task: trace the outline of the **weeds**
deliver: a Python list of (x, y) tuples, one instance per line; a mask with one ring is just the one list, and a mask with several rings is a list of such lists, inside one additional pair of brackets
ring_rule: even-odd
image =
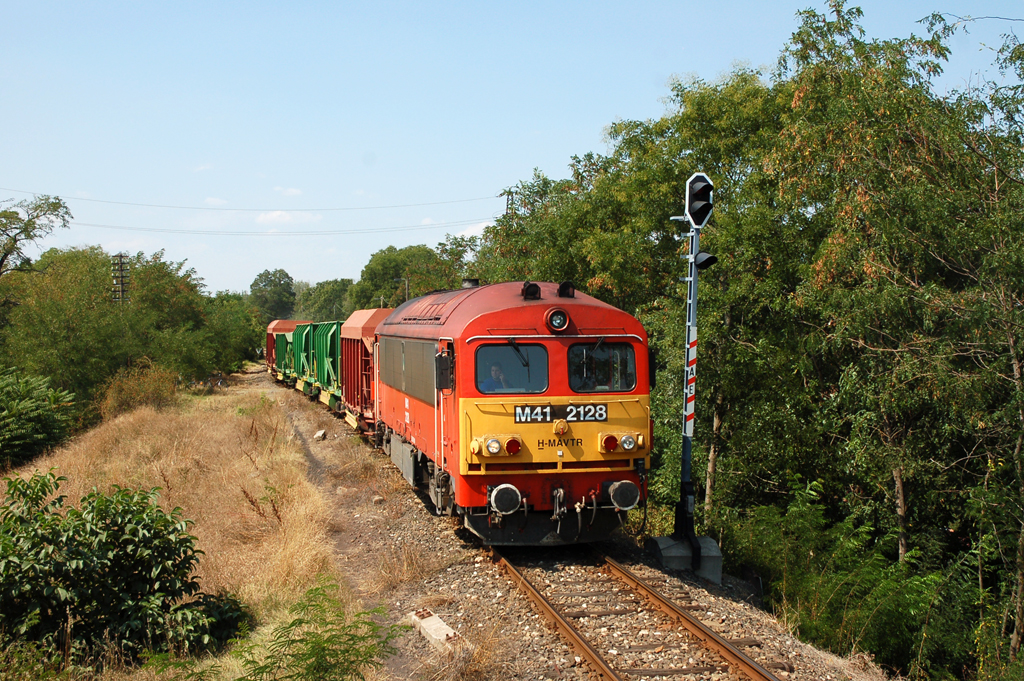
[(134, 366), (119, 371), (106, 382), (100, 393), (99, 410), (104, 420), (109, 420), (119, 415), (147, 405), (158, 409), (170, 406), (175, 403), (177, 387), (177, 377), (174, 372), (154, 364), (144, 357)]
[(509, 649), (503, 638), (503, 623), (499, 621), (493, 624), (471, 642), (462, 640), (453, 647), (452, 652), (437, 656), (427, 668), (425, 677), (431, 681), (489, 681), (496, 678), (508, 678), (513, 676), (512, 671), (515, 661), (502, 656), (501, 651)]
[[(245, 672), (234, 681), (302, 680), (306, 679), (333, 680), (362, 679), (364, 670), (381, 667), (385, 659), (396, 652), (393, 642), (409, 627), (401, 625), (381, 625), (375, 620), (384, 614), (383, 609), (360, 612), (349, 619), (345, 614), (343, 605), (337, 596), (338, 586), (322, 582), (307, 591), (300, 601), (290, 608), (291, 620), (273, 629), (269, 641), (263, 644), (240, 642), (232, 654)], [(196, 660), (172, 661), (165, 655), (152, 662), (159, 673), (173, 669), (175, 681), (204, 681), (221, 675), (224, 669), (219, 665), (204, 667)]]
[(378, 564), (376, 573), (371, 582), (370, 591), (375, 594), (379, 594), (389, 591), (402, 584), (411, 581), (418, 581), (444, 567), (441, 562), (424, 554), (423, 550), (407, 545), (396, 547), (390, 547), (385, 551)]
[(278, 494), (276, 489), (269, 485), (265, 485), (265, 491), (268, 493), (258, 499), (243, 486), (241, 488), (242, 493), (250, 507), (259, 517), (265, 520), (270, 520), (264, 508), (264, 503), (270, 506), (272, 514), (279, 524), (283, 523), (282, 515), (277, 502)]

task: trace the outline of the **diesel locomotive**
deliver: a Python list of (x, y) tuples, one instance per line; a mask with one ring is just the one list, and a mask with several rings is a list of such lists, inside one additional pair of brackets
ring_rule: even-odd
[(280, 380), (327, 404), (387, 453), (409, 483), (423, 489), (439, 514), (454, 514), (488, 545), (550, 545), (602, 540), (622, 524), (627, 511), (645, 503), (651, 446), (650, 391), (652, 374), (647, 335), (638, 320), (623, 311), (575, 290), (571, 283), (508, 282), (432, 293), (411, 300), (395, 309), (358, 310), (344, 322), (317, 323), (277, 320), (267, 329), (267, 368)]

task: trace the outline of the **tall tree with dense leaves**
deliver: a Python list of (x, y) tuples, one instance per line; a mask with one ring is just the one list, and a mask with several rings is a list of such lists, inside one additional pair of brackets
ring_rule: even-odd
[(414, 245), (399, 249), (393, 246), (389, 246), (373, 254), (361, 273), (359, 280), (348, 289), (346, 307), (346, 312), (373, 307), (396, 307), (405, 301), (407, 282), (410, 299), (437, 288), (434, 275), (439, 263), (438, 255), (426, 245)]
[(294, 313), (296, 318), (314, 321), (326, 321), (343, 319), (345, 315), (345, 298), (349, 288), (353, 283), (351, 279), (334, 279), (320, 282), (303, 290), (297, 297), (296, 308)]
[(263, 316), (266, 324), (275, 319), (286, 319), (291, 317), (295, 306), (296, 295), (293, 288), (294, 279), (284, 269), (264, 270), (255, 278), (250, 287), (250, 300)]

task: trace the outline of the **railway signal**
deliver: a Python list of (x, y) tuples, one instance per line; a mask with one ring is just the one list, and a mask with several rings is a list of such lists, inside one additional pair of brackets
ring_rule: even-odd
[[(682, 435), (680, 499), (675, 508), (674, 530), (671, 538), (656, 538), (663, 563), (672, 567), (685, 567), (674, 563), (682, 561), (684, 554), (692, 559), (690, 566), (696, 572), (700, 571), (702, 562), (702, 545), (694, 530), (695, 489), (692, 480), (692, 444), (695, 398), (697, 335), (696, 314), (698, 273), (717, 263), (717, 258), (712, 254), (700, 251), (700, 230), (709, 221), (713, 208), (713, 182), (703, 173), (694, 173), (687, 181), (685, 215), (670, 218), (689, 223), (687, 263), (687, 276), (682, 280), (687, 283), (684, 391), (684, 410), (682, 422)], [(686, 542), (689, 552), (681, 551), (681, 542)]]
[(703, 227), (708, 221), (713, 210), (713, 182), (703, 173), (694, 173), (687, 181), (687, 185), (685, 208), (685, 214), (691, 225), (698, 229)]

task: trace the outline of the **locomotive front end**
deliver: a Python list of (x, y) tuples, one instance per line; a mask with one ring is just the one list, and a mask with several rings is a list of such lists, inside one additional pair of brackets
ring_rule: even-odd
[(459, 401), (459, 498), (466, 527), (490, 544), (559, 544), (595, 541), (605, 538), (623, 523), (627, 512), (646, 502), (646, 481), (650, 463), (651, 433), (647, 338), (636, 320), (613, 307), (582, 302), (578, 304), (529, 308), (520, 313), (526, 316), (543, 314), (544, 326), (514, 330), (489, 326), (487, 334), (469, 338), (462, 362), (471, 361), (473, 386), (466, 386)]

